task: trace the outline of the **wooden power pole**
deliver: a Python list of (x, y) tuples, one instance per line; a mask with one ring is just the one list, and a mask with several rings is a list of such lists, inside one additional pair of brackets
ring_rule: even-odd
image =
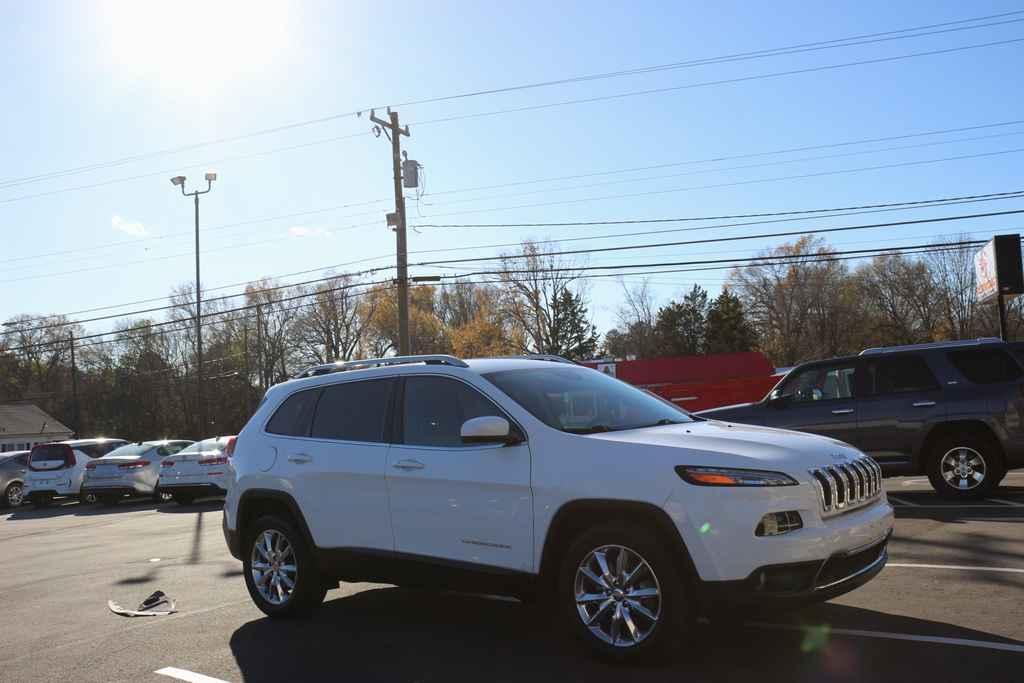
[(400, 135), (410, 136), (408, 126), (400, 128), (398, 113), (388, 108), (389, 121), (378, 118), (372, 110), (369, 118), (388, 136), (391, 143), (395, 200), (395, 223), (397, 254), (396, 261), (398, 300), (399, 355), (410, 355), (409, 318), (409, 310), (407, 258), (406, 212), (402, 182)]

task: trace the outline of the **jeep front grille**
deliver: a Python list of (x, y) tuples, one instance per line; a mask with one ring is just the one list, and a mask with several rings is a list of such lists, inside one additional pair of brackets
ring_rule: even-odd
[(837, 513), (862, 506), (879, 497), (882, 489), (882, 469), (869, 457), (865, 456), (846, 463), (810, 470), (814, 482), (818, 491), (823, 513)]

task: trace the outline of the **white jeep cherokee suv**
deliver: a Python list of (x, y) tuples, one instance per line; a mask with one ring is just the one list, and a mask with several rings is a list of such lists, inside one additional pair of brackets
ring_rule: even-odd
[(845, 443), (814, 435), (700, 419), (612, 377), (551, 356), (461, 361), (451, 356), (414, 356), (318, 366), (272, 389), (238, 437), (232, 461), (235, 474), (224, 508), (224, 534), (232, 554), (243, 561), (245, 582), (256, 605), (271, 617), (308, 612), (340, 581), (369, 581), (506, 594), (524, 598), (549, 595), (572, 629), (597, 650), (627, 658), (665, 647), (683, 633), (691, 617), (722, 607), (747, 604), (790, 604), (825, 600), (863, 585), (883, 568), (894, 519), (875, 462)]

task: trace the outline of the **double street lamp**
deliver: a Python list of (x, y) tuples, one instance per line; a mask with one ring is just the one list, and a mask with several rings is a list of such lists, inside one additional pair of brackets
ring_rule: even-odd
[[(203, 376), (204, 372), (201, 319), (200, 251), (199, 228), (199, 196), (208, 193), (212, 188), (212, 182), (217, 179), (217, 174), (213, 172), (208, 172), (204, 175), (208, 186), (205, 190), (185, 191), (185, 176), (176, 176), (170, 179), (173, 185), (180, 187), (183, 196), (193, 197), (195, 210), (195, 264), (196, 268), (195, 283), (196, 311), (195, 319), (197, 360), (197, 395), (199, 419), (202, 431), (206, 430), (206, 417), (205, 404), (203, 398)], [(196, 438), (204, 438), (204, 433), (199, 433)]]

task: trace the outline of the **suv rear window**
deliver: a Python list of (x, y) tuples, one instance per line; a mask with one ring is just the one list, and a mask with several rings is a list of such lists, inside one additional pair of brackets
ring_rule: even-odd
[(871, 395), (910, 392), (933, 391), (940, 388), (927, 364), (922, 357), (914, 355), (904, 355), (868, 360), (865, 365), (868, 383), (867, 392)]
[(267, 424), (266, 431), (275, 434), (290, 436), (308, 436), (313, 415), (320, 393), (319, 389), (298, 392), (289, 396), (277, 410)]
[(1011, 356), (1001, 349), (972, 349), (966, 350), (951, 351), (947, 355), (950, 361), (964, 377), (974, 384), (988, 384), (1013, 381), (1021, 378), (1024, 372)]
[(74, 448), (83, 453), (91, 458), (99, 458), (127, 444), (128, 442), (116, 440), (92, 444), (79, 445)]
[(384, 442), (385, 426), (390, 408), (393, 380), (352, 381), (325, 387), (321, 399), (317, 405), (312, 427), (312, 438), (365, 442)]

